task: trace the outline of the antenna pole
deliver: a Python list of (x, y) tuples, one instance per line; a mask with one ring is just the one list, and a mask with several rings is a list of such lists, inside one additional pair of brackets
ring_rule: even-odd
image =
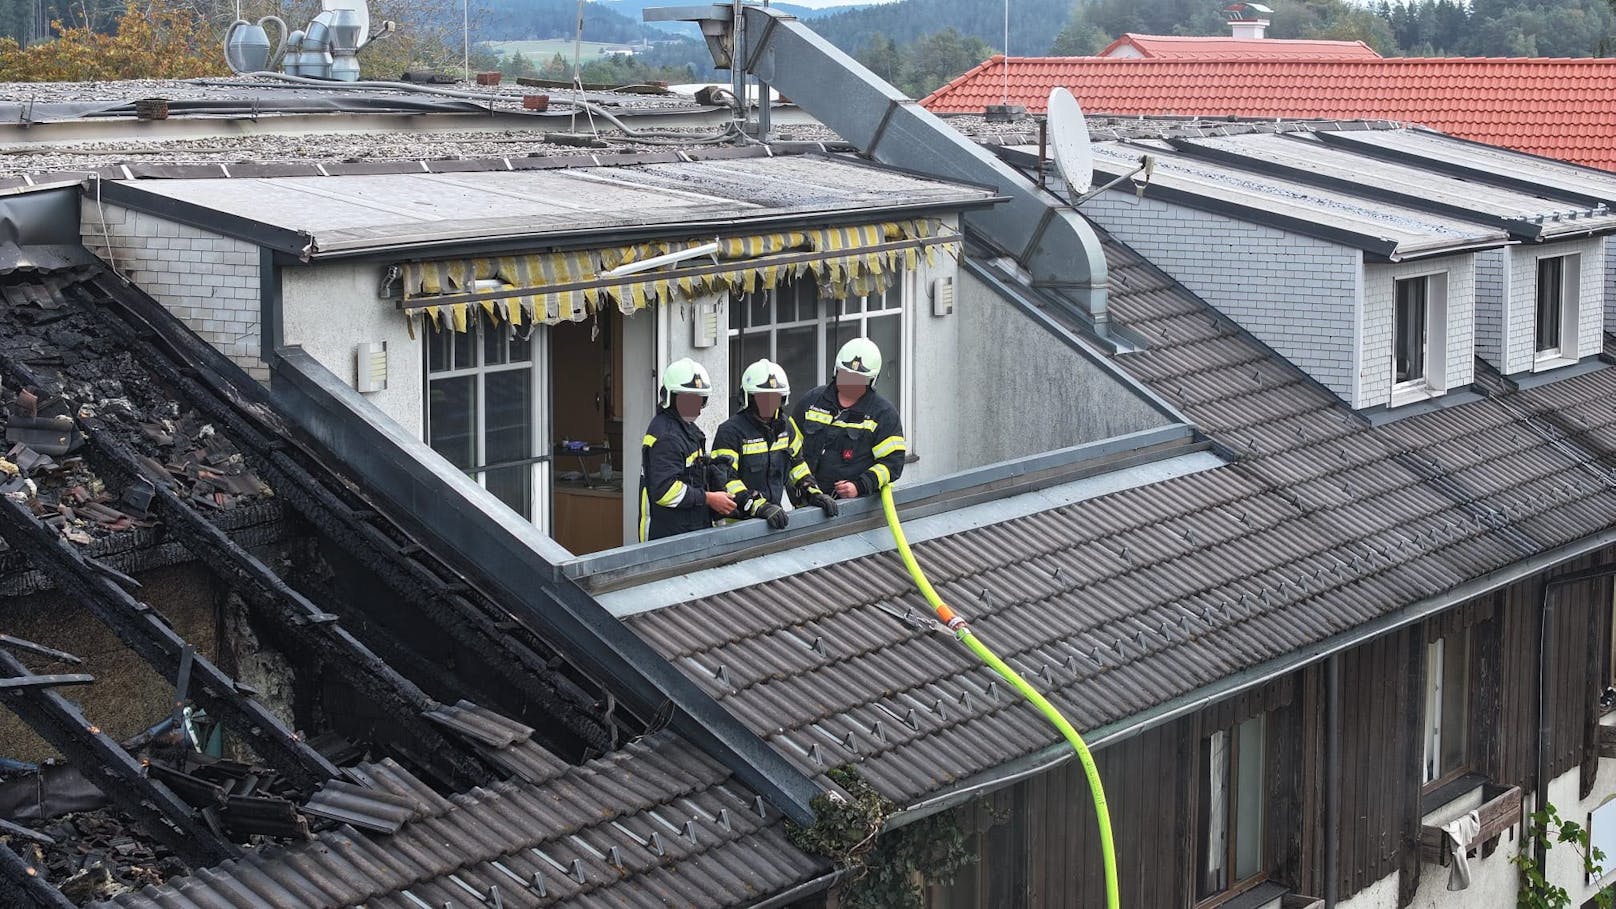
[(469, 0), (463, 0), (463, 55), (464, 77), (467, 82), (471, 82), (472, 78), (469, 62)]
[(1009, 64), (1009, 33), (1010, 11), (1010, 0), (1004, 0), (1004, 26), (1003, 87), (1002, 104), (1008, 108)]

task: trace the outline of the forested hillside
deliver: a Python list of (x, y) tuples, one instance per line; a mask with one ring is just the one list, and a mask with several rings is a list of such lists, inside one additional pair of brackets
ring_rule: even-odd
[[(1608, 56), (1616, 53), (1616, 0), (1374, 0), (1366, 5), (1337, 0), (1265, 0), (1273, 9), (1270, 37), (1363, 40), (1384, 55), (1541, 56)], [(911, 95), (921, 96), (1004, 46), (1004, 0), (903, 0), (814, 18), (812, 27)], [(1058, 0), (1011, 0), (1009, 51), (1015, 55), (1092, 54), (1124, 32), (1178, 35), (1227, 35), (1222, 0)], [(470, 0), (476, 40), (543, 39), (572, 36), (577, 26), (577, 0)], [(392, 53), (432, 59), (458, 57), (461, 0), (373, 0), (373, 16), (400, 21), (402, 42)], [(36, 23), (55, 18), (107, 32), (125, 8), (126, 0), (0, 0), (0, 34), (27, 42), (38, 30)], [(695, 39), (660, 45), (645, 57), (615, 62), (606, 74), (627, 79), (709, 79), (714, 73), (705, 47)], [(678, 0), (620, 0), (620, 4), (585, 3), (584, 38), (604, 42), (668, 41), (669, 35), (638, 20), (641, 6)], [(141, 0), (136, 11), (189, 8), (221, 31), (234, 15), (235, 0)], [(318, 0), (243, 0), (253, 17), (274, 10), (302, 23), (318, 5)], [(536, 69), (555, 62), (535, 59), (527, 62)]]

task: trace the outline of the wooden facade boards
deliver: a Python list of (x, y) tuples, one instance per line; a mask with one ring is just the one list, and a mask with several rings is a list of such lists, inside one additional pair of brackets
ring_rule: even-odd
[[(1582, 766), (1585, 793), (1598, 769), (1598, 698), (1610, 681), (1613, 589), (1610, 576), (1587, 577), (1616, 562), (1616, 553), (1590, 557), (1487, 594), (1426, 620), (1370, 639), (1337, 655), (1341, 676), (1339, 818), (1327, 828), (1328, 664), (1317, 664), (1096, 752), (1110, 807), (1125, 905), (1175, 909), (1215, 905), (1217, 900), (1195, 901), (1200, 743), (1215, 730), (1229, 730), (1252, 716), (1265, 715), (1265, 880), (1314, 897), (1325, 892), (1326, 850), (1337, 848), (1336, 896), (1343, 900), (1396, 873), (1401, 904), (1409, 903), (1424, 872), (1419, 847), (1423, 819), (1446, 793), (1482, 777), (1497, 788), (1517, 786), (1529, 796), (1536, 781), (1540, 639), (1545, 587), (1555, 578), (1569, 578), (1550, 587), (1549, 639), (1542, 665), (1549, 735), (1544, 753), (1551, 778)], [(1070, 762), (998, 792), (962, 812), (962, 823), (981, 860), (964, 871), (954, 886), (930, 889), (931, 909), (981, 906), (1043, 908), (1104, 905), (1099, 839), (1086, 783), (1078, 763)], [(1462, 768), (1427, 785), (1422, 783), (1425, 736), (1427, 642), (1468, 640), (1468, 726)]]

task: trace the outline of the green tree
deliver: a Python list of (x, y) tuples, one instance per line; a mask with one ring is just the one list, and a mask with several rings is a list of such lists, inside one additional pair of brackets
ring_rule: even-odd
[(897, 43), (890, 37), (879, 31), (870, 35), (854, 56), (858, 61), (880, 78), (890, 83), (895, 83), (900, 76), (901, 56)]
[(1055, 38), (1048, 51), (1050, 56), (1090, 56), (1096, 54), (1110, 43), (1112, 39), (1106, 32), (1089, 22), (1081, 7), (1074, 9), (1072, 16)]
[(979, 38), (963, 36), (954, 28), (949, 28), (922, 38), (907, 46), (902, 50), (897, 87), (913, 98), (920, 98), (980, 63), (992, 54), (993, 50)]
[(518, 50), (509, 55), (502, 55), (499, 61), (498, 70), (505, 75), (514, 77), (523, 76), (532, 76), (536, 74), (536, 69), (531, 60)]

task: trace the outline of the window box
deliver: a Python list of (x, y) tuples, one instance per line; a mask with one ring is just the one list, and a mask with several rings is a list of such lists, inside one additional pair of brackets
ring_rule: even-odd
[[(1471, 845), (1471, 849), (1481, 848), (1483, 855), (1490, 854), (1503, 833), (1521, 822), (1522, 796), (1520, 788), (1515, 786), (1503, 787), (1486, 781), (1482, 786), (1482, 801), (1478, 811), (1481, 827)], [(1445, 836), (1440, 826), (1422, 825), (1419, 840), (1421, 860), (1446, 867), (1451, 859)]]
[(1281, 909), (1324, 909), (1325, 903), (1322, 898), (1291, 893), (1284, 896), (1280, 905)]

